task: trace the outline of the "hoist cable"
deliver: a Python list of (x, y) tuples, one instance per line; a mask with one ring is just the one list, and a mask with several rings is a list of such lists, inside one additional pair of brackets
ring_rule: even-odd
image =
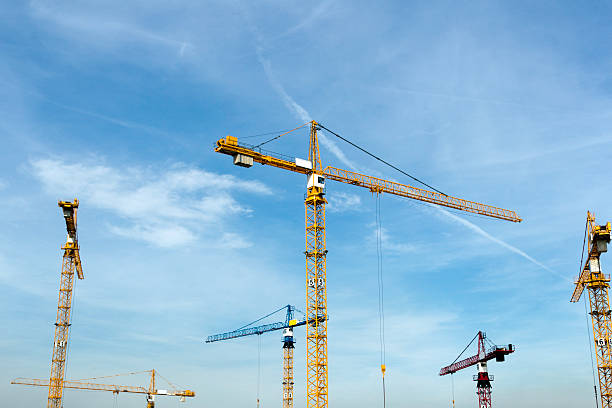
[(394, 169), (416, 181), (443, 195), (447, 196), (448, 195), (430, 185), (419, 179), (413, 176), (393, 165), (352, 142), (343, 137), (327, 128), (319, 123), (318, 125), (323, 129), (324, 129), (330, 133), (363, 152), (381, 162)]
[(258, 334), (258, 357), (257, 362), (258, 360), (257, 375), (257, 408), (259, 408), (260, 404), (260, 388), (261, 368), (261, 336), (262, 335)]
[[(587, 336), (589, 345), (592, 370), (593, 383), (595, 400), (595, 407), (598, 408), (598, 395), (597, 391), (595, 370), (594, 363), (592, 342), (594, 342), (591, 337), (591, 328), (589, 324), (588, 313), (586, 301), (586, 295), (583, 297), (585, 313), (585, 320), (587, 328)], [(585, 247), (587, 239), (588, 221), (588, 217), (585, 226), (582, 250), (578, 276), (580, 277), (582, 273), (584, 265), (584, 259)], [(589, 295), (590, 298), (590, 292)]]
[(452, 397), (452, 408), (456, 407), (455, 406), (455, 397), (454, 380), (453, 373), (451, 373), (451, 379)]
[(377, 266), (378, 296), (379, 328), (380, 352), (380, 359), (382, 378), (383, 404), (383, 408), (386, 408), (386, 390), (385, 383), (386, 361), (385, 331), (384, 310), (384, 290), (383, 273), (382, 250), (382, 224), (381, 215), (380, 194), (376, 194), (376, 230)]
[(378, 291), (379, 313), (379, 331), (381, 350), (381, 365), (385, 365), (386, 361), (385, 327), (384, 310), (384, 290), (383, 273), (382, 250), (382, 222), (381, 218), (380, 195), (377, 193), (376, 202), (376, 211), (377, 257), (378, 269), (377, 273), (378, 279)]
[(588, 315), (586, 303), (586, 295), (583, 300), (584, 300), (585, 314), (587, 329), (587, 334), (590, 352), (592, 369), (593, 382), (595, 401), (595, 408), (599, 408), (598, 400), (598, 396), (596, 382), (594, 363), (591, 336), (591, 332), (588, 319)]

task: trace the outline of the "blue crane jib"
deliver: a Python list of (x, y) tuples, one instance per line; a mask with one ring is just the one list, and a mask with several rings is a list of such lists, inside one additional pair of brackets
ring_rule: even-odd
[(227, 340), (240, 337), (252, 335), (260, 335), (267, 332), (285, 329), (286, 328), (300, 326), (307, 324), (306, 320), (301, 320), (299, 321), (293, 318), (293, 314), (295, 310), (295, 306), (287, 305), (268, 315), (246, 326), (249, 326), (281, 310), (287, 309), (287, 315), (284, 322), (278, 322), (252, 327), (245, 327), (229, 332), (207, 336), (206, 343), (210, 343), (216, 341)]

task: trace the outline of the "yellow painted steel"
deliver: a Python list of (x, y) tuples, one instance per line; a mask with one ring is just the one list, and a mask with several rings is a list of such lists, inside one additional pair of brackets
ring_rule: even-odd
[[(306, 223), (306, 252), (307, 292), (307, 408), (326, 408), (328, 404), (328, 367), (327, 344), (327, 299), (326, 260), (325, 203), (324, 192), (322, 188), (313, 185), (307, 189), (307, 196), (305, 201)], [(309, 157), (315, 173), (321, 170), (321, 165), (317, 134), (317, 124), (313, 121), (311, 125)]]
[(317, 133), (319, 127), (314, 120), (310, 124), (309, 150), (308, 155), (310, 163), (292, 161), (262, 153), (258, 148), (240, 145), (236, 137), (228, 136), (217, 141), (215, 151), (235, 157), (233, 163), (249, 168), (254, 162), (308, 175), (309, 181), (305, 202), (307, 296), (307, 408), (327, 408), (328, 402), (327, 310), (326, 247), (325, 191), (323, 187), (310, 182), (312, 177), (318, 175), (328, 179), (366, 188), (373, 192), (391, 194), (468, 212), (514, 222), (522, 221), (516, 212), (441, 194), (333, 167), (322, 168)]
[(611, 222), (604, 225), (595, 225), (595, 215), (587, 211), (587, 244), (588, 256), (580, 275), (576, 280), (576, 285), (570, 302), (578, 302), (585, 287), (588, 291), (594, 344), (596, 352), (598, 376), (600, 387), (601, 408), (612, 408), (612, 330), (611, 313), (609, 299), (610, 275), (602, 272), (600, 264), (600, 254), (607, 251), (607, 245), (610, 241), (611, 229)]
[(374, 193), (387, 193), (430, 203), (468, 212), (514, 222), (521, 222), (522, 220), (514, 211), (446, 195), (444, 194), (370, 176), (364, 175), (351, 171), (327, 166), (323, 173), (327, 179), (367, 188)]
[(293, 408), (294, 377), (293, 362), (294, 348), (292, 344), (291, 347), (284, 347), (283, 350), (283, 408)]
[(215, 151), (234, 156), (239, 154), (253, 158), (254, 162), (284, 169), (303, 174), (309, 174), (313, 173), (323, 175), (326, 179), (366, 188), (373, 192), (380, 193), (386, 193), (430, 203), (449, 208), (513, 222), (521, 222), (522, 220), (515, 211), (467, 200), (412, 186), (329, 166), (322, 170), (318, 169), (314, 170), (298, 165), (294, 162), (264, 154), (243, 146), (239, 146), (236, 137), (228, 136), (217, 141)]
[[(100, 391), (109, 391), (116, 394), (121, 393), (135, 393), (147, 395), (147, 408), (154, 408), (155, 404), (154, 396), (159, 395), (173, 396), (180, 397), (182, 401), (186, 397), (195, 397), (195, 392), (191, 390), (165, 390), (161, 392), (156, 387), (155, 379), (156, 375), (156, 370), (149, 370), (131, 374), (150, 373), (151, 376), (148, 390), (146, 387), (136, 386), (108, 384), (87, 382), (80, 380), (73, 381), (69, 380), (62, 381), (63, 388), (74, 389)], [(40, 379), (17, 378), (10, 382), (14, 384), (37, 386), (48, 386), (51, 381)]]
[(64, 251), (60, 281), (59, 296), (54, 338), (50, 379), (48, 385), (48, 408), (61, 408), (63, 394), (66, 359), (71, 321), (71, 313), (75, 270), (79, 279), (84, 279), (79, 252), (77, 229), (77, 210), (79, 203), (76, 198), (73, 202), (59, 201), (58, 205), (62, 210), (66, 224), (67, 232), (67, 241), (62, 247)]

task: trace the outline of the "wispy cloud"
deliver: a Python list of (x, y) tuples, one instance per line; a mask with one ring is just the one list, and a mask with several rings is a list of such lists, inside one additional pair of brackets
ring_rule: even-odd
[[(397, 254), (414, 253), (418, 248), (414, 245), (395, 241), (391, 235), (385, 227), (381, 227), (380, 234), (381, 232), (381, 238), (382, 248), (383, 254)], [(367, 238), (369, 242), (375, 243), (377, 238), (377, 232), (376, 225), (377, 224), (373, 223), (368, 225), (372, 230), (369, 237)]]
[(122, 21), (118, 16), (107, 15), (101, 10), (88, 10), (80, 11), (73, 3), (69, 8), (54, 3), (53, 7), (49, 7), (48, 3), (39, 1), (31, 1), (30, 8), (33, 16), (43, 21), (53, 24), (62, 29), (63, 33), (73, 39), (93, 41), (101, 45), (111, 45), (124, 44), (129, 41), (138, 41), (148, 43), (153, 46), (160, 46), (171, 47), (180, 56), (184, 56), (186, 49), (194, 47), (191, 43), (177, 39), (165, 33), (150, 30), (137, 25), (133, 22)]
[(335, 192), (327, 195), (328, 204), (326, 208), (331, 212), (336, 212), (357, 211), (361, 209), (362, 203), (360, 196), (353, 194), (346, 193), (342, 192)]
[[(255, 39), (255, 49), (258, 60), (263, 69), (269, 83), (292, 114), (299, 120), (305, 123), (313, 120), (309, 112), (293, 98), (289, 95), (279, 79), (276, 77), (269, 59), (265, 57), (264, 52), (266, 42), (261, 33), (250, 17), (248, 10), (244, 7), (240, 7), (241, 12), (246, 21), (249, 28), (254, 35)], [(352, 170), (356, 170), (356, 166), (353, 163), (336, 144), (322, 133), (319, 133), (319, 140), (324, 147), (332, 153), (335, 157)]]
[(88, 204), (107, 211), (129, 222), (119, 224), (113, 223), (109, 228), (111, 232), (127, 238), (143, 240), (161, 247), (168, 247), (195, 242), (201, 235), (204, 226), (215, 230), (215, 244), (242, 247), (250, 245), (243, 239), (238, 239), (226, 231), (218, 230), (225, 216), (251, 213), (250, 209), (239, 204), (232, 196), (232, 192), (241, 191), (257, 194), (270, 194), (270, 189), (258, 181), (245, 181), (226, 175), (213, 173), (177, 164), (166, 170), (157, 170), (138, 167), (114, 168), (96, 161), (77, 163), (70, 163), (57, 159), (40, 159), (31, 162), (32, 174), (41, 181), (46, 192), (62, 197), (77, 197)]
[(304, 29), (310, 27), (322, 17), (326, 15), (334, 2), (327, 0), (329, 1), (324, 1), (313, 7), (310, 13), (303, 19), (280, 35), (273, 37), (272, 41), (275, 41), (287, 36), (291, 35)]
[(544, 270), (571, 283), (571, 279), (550, 268), (539, 261), (532, 257), (522, 250), (488, 233), (478, 226), (471, 222), (450, 212), (443, 208), (438, 206), (432, 205), (439, 213), (449, 218), (455, 222), (464, 226), (486, 239), (499, 245), (520, 256)]
[[(270, 61), (263, 56), (262, 52), (262, 48), (258, 46), (256, 50), (258, 59), (263, 68), (269, 83), (281, 98), (286, 107), (302, 122), (309, 122), (313, 120), (310, 114), (288, 94), (283, 86), (273, 73)], [(320, 132), (319, 135), (319, 140), (323, 146), (332, 153), (335, 157), (352, 170), (356, 170), (356, 167), (352, 161), (348, 159), (344, 152), (331, 140), (324, 133)]]

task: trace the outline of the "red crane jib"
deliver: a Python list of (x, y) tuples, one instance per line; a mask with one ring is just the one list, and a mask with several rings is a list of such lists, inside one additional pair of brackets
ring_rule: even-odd
[(452, 364), (441, 369), (439, 375), (442, 376), (448, 374), (452, 374), (462, 369), (475, 365), (480, 362), (484, 361), (488, 361), (494, 359), (494, 358), (498, 361), (504, 361), (505, 356), (514, 352), (514, 348), (512, 344), (509, 344), (508, 347), (500, 347), (498, 346), (487, 353), (485, 355), (482, 359), (477, 355), (473, 356)]

